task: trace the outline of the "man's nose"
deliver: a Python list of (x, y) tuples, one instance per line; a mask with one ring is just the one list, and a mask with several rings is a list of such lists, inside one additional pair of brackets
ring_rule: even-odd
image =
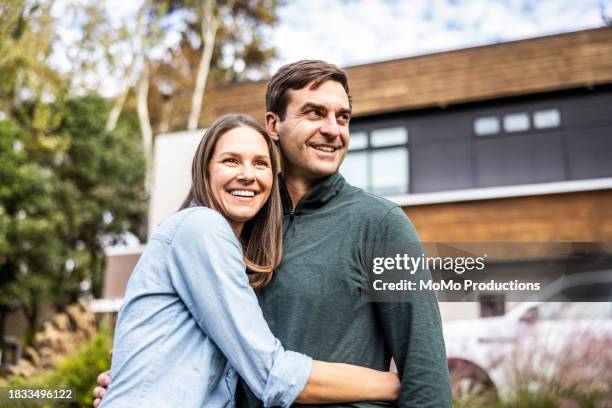
[(337, 122), (335, 115), (330, 115), (326, 117), (320, 129), (320, 133), (326, 136), (331, 137), (339, 137), (341, 132), (340, 127)]

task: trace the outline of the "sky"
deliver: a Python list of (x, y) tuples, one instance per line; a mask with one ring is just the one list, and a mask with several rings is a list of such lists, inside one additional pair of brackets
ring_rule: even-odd
[(601, 6), (612, 19), (612, 0), (396, 0), (295, 0), (279, 10), (280, 23), (269, 37), (278, 50), (280, 58), (272, 65), (273, 71), (285, 63), (305, 58), (323, 59), (341, 66), (349, 66), (441, 51), (573, 31), (602, 26)]
[[(279, 23), (273, 28), (266, 31), (266, 41), (277, 49), (278, 58), (271, 63), (271, 74), (284, 64), (305, 58), (322, 59), (343, 67), (430, 53), (598, 27), (604, 25), (601, 10), (612, 20), (612, 0), (351, 0), (285, 0), (285, 4), (278, 9)], [(106, 3), (107, 10), (113, 19), (133, 22), (141, 1), (101, 0)], [(101, 82), (103, 89), (98, 89), (104, 96), (113, 96), (121, 86), (121, 80), (108, 78)], [(78, 37), (67, 23), (60, 28), (57, 33), (69, 43)], [(69, 53), (58, 50), (54, 57), (58, 66), (69, 66), (70, 60)], [(65, 11), (62, 5), (65, 1), (57, 1), (55, 12), (60, 17)]]

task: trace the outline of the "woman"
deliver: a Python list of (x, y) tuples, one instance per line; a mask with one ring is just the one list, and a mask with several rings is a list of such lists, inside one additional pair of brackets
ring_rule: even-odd
[(282, 253), (282, 215), (277, 175), (279, 171), (278, 157), (273, 143), (259, 123), (246, 115), (231, 114), (219, 118), (206, 132), (197, 150), (192, 167), (192, 186), (188, 197), (180, 210), (157, 229), (131, 276), (117, 324), (111, 373), (113, 379), (101, 406), (231, 407), (239, 374), (266, 406), (289, 406), (293, 403), (327, 403), (363, 400), (396, 400), (399, 392), (399, 381), (394, 374), (343, 364), (320, 362), (298, 353), (284, 350), (267, 326), (253, 290), (259, 290), (272, 280), (272, 271), (280, 264)]

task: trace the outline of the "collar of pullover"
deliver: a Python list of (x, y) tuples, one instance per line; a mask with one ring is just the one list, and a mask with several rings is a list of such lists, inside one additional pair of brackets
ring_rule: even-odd
[[(298, 202), (292, 214), (298, 214), (304, 211), (315, 209), (321, 207), (331, 200), (340, 190), (345, 181), (337, 170), (335, 173), (323, 179), (307, 194)], [(283, 176), (281, 174), (280, 179), (280, 185), (281, 197), (283, 205), (283, 210), (285, 214), (291, 214), (293, 209), (291, 199)]]

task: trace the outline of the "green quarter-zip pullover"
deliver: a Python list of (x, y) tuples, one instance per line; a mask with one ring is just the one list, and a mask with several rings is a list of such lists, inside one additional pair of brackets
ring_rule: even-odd
[[(403, 408), (451, 408), (450, 385), (439, 311), (434, 293), (414, 301), (374, 303), (363, 301), (361, 293), (367, 283), (364, 278), (372, 256), (387, 251), (386, 246), (404, 242), (418, 248), (418, 236), (413, 226), (399, 206), (348, 184), (338, 172), (323, 180), (294, 207), (281, 177), (281, 190), (284, 208), (284, 255), (271, 283), (259, 293), (260, 305), (271, 330), (286, 349), (303, 353), (317, 360), (354, 364), (380, 370), (388, 370), (391, 357), (395, 360), (402, 382), (399, 406)], [(237, 406), (241, 408), (252, 408), (262, 406), (247, 389), (238, 395)], [(357, 408), (394, 406), (390, 403), (357, 402), (349, 404), (329, 405), (324, 407), (352, 407)], [(430, 275), (425, 268), (416, 273), (422, 278)]]

